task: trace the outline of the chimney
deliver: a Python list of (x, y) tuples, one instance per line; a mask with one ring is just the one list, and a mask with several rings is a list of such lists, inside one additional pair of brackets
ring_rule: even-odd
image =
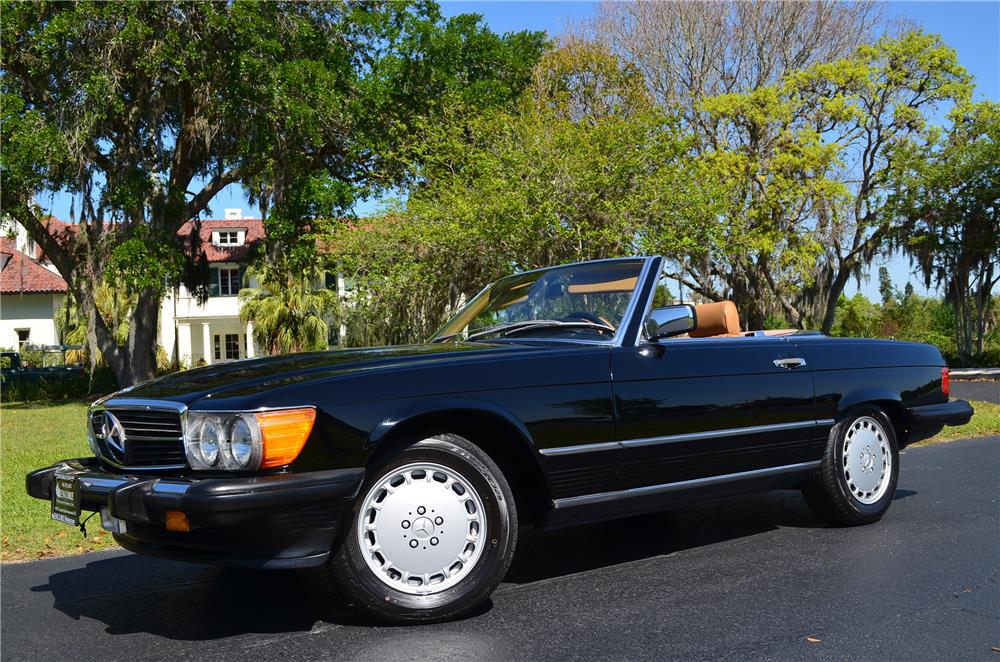
[(238, 220), (242, 219), (242, 208), (225, 208), (225, 220)]

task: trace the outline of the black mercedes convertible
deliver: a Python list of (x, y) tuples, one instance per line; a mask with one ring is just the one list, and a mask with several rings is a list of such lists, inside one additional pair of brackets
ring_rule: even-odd
[(181, 372), (116, 393), (92, 405), (87, 432), (93, 456), (63, 461), (27, 475), (27, 492), (50, 503), (52, 518), (78, 526), (83, 511), (99, 512), (101, 523), (126, 550), (173, 559), (256, 568), (291, 568), (325, 565), (356, 604), (389, 621), (431, 621), (456, 617), (483, 602), (502, 579), (514, 554), (520, 525), (548, 528), (644, 513), (687, 501), (776, 488), (798, 488), (816, 513), (833, 524), (856, 525), (877, 522), (893, 502), (902, 447), (970, 419), (973, 410), (965, 401), (949, 400), (948, 369), (934, 346), (884, 340), (830, 338), (812, 331), (743, 331), (733, 302), (662, 305), (661, 257), (600, 260), (519, 273), (494, 282), (472, 299), (427, 343), (412, 346), (340, 350), (245, 360)]

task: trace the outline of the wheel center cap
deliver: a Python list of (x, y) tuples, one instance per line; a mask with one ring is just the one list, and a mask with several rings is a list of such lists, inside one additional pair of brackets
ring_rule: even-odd
[(432, 520), (426, 517), (421, 517), (414, 520), (412, 527), (413, 535), (421, 539), (425, 539), (431, 536), (434, 532), (435, 528)]
[(875, 462), (875, 457), (870, 448), (866, 446), (860, 457), (861, 460), (862, 470), (866, 472), (870, 472), (873, 470)]

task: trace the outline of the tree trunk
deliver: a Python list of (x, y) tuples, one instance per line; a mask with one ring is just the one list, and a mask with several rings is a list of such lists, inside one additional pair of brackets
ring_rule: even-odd
[(131, 318), (128, 343), (130, 361), (128, 366), (127, 381), (123, 386), (129, 386), (154, 378), (156, 369), (156, 342), (161, 294), (152, 288), (147, 288), (141, 292)]
[(989, 261), (981, 272), (979, 284), (974, 296), (975, 300), (975, 339), (976, 355), (982, 357), (984, 350), (984, 343), (987, 330), (987, 322), (992, 306), (991, 290), (994, 282), (993, 278), (994, 266), (993, 262)]
[(131, 384), (128, 378), (128, 359), (116, 342), (111, 331), (97, 308), (94, 289), (95, 283), (93, 279), (81, 277), (78, 281), (78, 303), (87, 323), (87, 339), (88, 349), (91, 355), (92, 370), (95, 364), (97, 352), (101, 354), (109, 367), (113, 372), (119, 385), (123, 387)]
[(843, 265), (841, 265), (831, 283), (827, 295), (828, 297), (825, 303), (825, 310), (821, 329), (822, 333), (829, 335), (835, 322), (836, 307), (840, 296), (843, 292), (849, 277), (849, 270)]

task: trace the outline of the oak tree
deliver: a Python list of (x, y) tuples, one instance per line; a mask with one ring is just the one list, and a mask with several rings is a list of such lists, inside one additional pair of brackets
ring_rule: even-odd
[[(222, 188), (239, 183), (264, 210), (273, 210), (272, 236), (307, 258), (310, 245), (294, 241), (318, 225), (316, 218), (340, 216), (356, 197), (393, 183), (401, 169), (382, 156), (407, 138), (418, 120), (436, 112), (437, 101), (449, 90), (465, 90), (486, 105), (518, 96), (545, 41), (541, 35), (525, 33), (500, 37), (486, 30), (476, 18), (443, 19), (433, 2), (256, 2), (4, 3), (1, 33), (3, 55), (0, 97), (4, 136), (0, 157), (4, 189), (0, 213), (24, 226), (68, 283), (86, 319), (91, 357), (101, 353), (123, 387), (153, 376), (159, 305), (166, 288), (182, 281), (204, 295), (205, 265), (193, 261), (177, 234), (184, 221), (201, 218)], [(126, 343), (120, 345), (95, 303), (95, 285), (105, 280), (135, 296)], [(80, 225), (55, 231), (43, 205), (51, 191), (72, 194)], [(323, 189), (322, 206), (306, 199), (315, 189)]]

